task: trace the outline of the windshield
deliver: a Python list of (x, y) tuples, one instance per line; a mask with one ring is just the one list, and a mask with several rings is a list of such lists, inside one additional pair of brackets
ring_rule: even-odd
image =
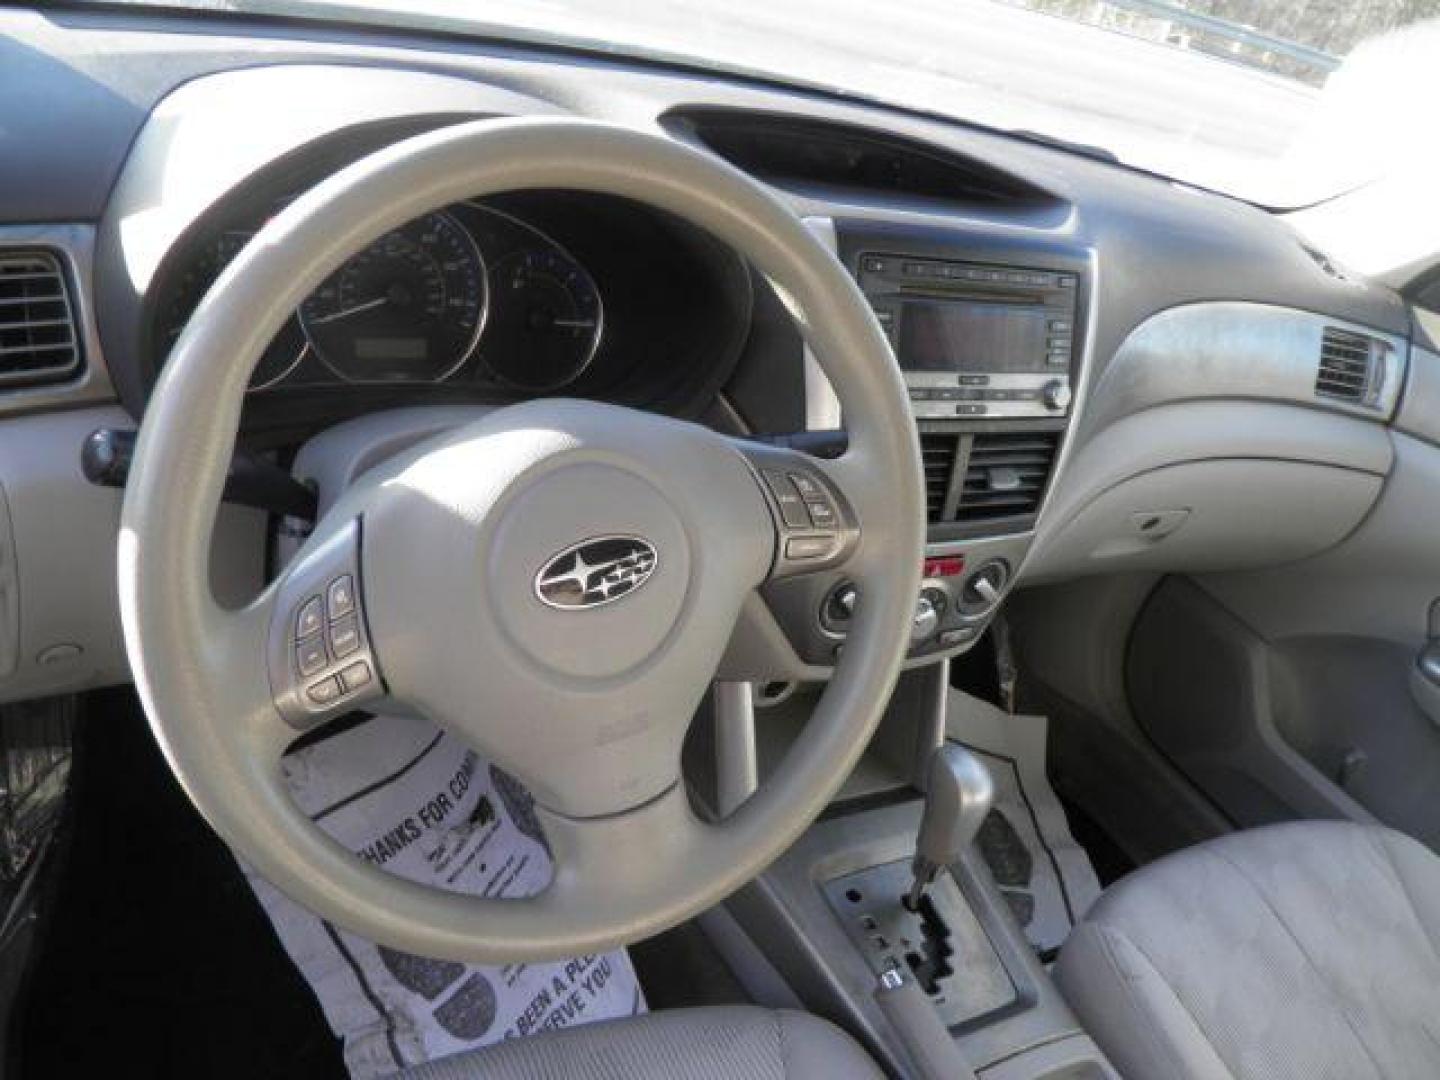
[(1379, 178), (1407, 140), (1399, 119), (1433, 95), (1431, 58), (1440, 55), (1440, 19), (1440, 0), (890, 0), (483, 0), (200, 0), (195, 6), (407, 25), (549, 42), (684, 62), (803, 84), (1011, 131), (1029, 132), (1104, 149), (1127, 164), (1281, 209), (1311, 204)]

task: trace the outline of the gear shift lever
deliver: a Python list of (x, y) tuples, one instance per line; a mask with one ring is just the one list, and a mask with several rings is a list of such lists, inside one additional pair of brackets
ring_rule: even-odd
[(928, 768), (924, 808), (912, 866), (914, 882), (904, 901), (906, 907), (913, 911), (940, 869), (956, 861), (974, 839), (993, 803), (994, 789), (992, 778), (984, 765), (974, 754), (957, 744), (947, 742), (932, 752)]

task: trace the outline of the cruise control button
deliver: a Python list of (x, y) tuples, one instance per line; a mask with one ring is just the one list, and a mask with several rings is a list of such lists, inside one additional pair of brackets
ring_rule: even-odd
[(329, 635), (331, 648), (337, 659), (349, 655), (359, 649), (360, 643), (357, 617), (353, 614), (336, 621), (330, 627)]
[(301, 642), (296, 648), (296, 663), (301, 675), (308, 676), (315, 674), (326, 666), (328, 659), (321, 635), (317, 634), (312, 637)]
[(837, 523), (837, 515), (834, 509), (828, 502), (807, 500), (806, 504), (812, 524), (818, 528), (834, 528)]
[(327, 608), (329, 619), (335, 620), (352, 612), (355, 606), (355, 599), (353, 589), (353, 580), (349, 573), (338, 577), (330, 582), (327, 592)]
[(799, 561), (824, 558), (834, 550), (835, 542), (833, 538), (826, 536), (800, 536), (787, 538), (785, 549), (786, 558)]
[(329, 677), (310, 686), (306, 692), (307, 696), (312, 703), (321, 706), (327, 706), (339, 699), (342, 693), (340, 682), (334, 677)]
[(763, 475), (779, 506), (783, 522), (789, 528), (805, 528), (809, 526), (809, 518), (800, 495), (790, 480), (783, 472), (766, 470)]
[(365, 661), (359, 661), (348, 666), (340, 672), (339, 677), (344, 689), (348, 693), (356, 691), (370, 683), (372, 678), (370, 667)]
[(323, 602), (317, 594), (308, 598), (299, 610), (296, 622), (296, 637), (297, 641), (318, 633), (324, 626), (324, 615)]

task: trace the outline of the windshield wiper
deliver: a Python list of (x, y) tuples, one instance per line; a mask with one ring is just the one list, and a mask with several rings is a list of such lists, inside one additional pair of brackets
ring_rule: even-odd
[(1052, 147), (1111, 164), (1122, 164), (1121, 159), (1113, 152), (1101, 146), (1068, 140), (1044, 133), (1026, 129), (1007, 129), (1005, 133), (1014, 137)]

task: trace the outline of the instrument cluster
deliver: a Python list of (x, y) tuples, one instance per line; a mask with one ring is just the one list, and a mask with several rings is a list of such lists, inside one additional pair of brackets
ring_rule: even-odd
[[(276, 388), (347, 384), (376, 386), (444, 384), (451, 381), (493, 386), (500, 392), (543, 393), (568, 388), (586, 371), (600, 348), (605, 329), (605, 307), (593, 275), (555, 239), (517, 216), (480, 203), (466, 202), (422, 216), (392, 231), (346, 261), (304, 301), (264, 354), (251, 379), (251, 392)], [(211, 284), (264, 223), (252, 228), (227, 228), (203, 239), (177, 278), (161, 313), (158, 344), (167, 354)]]

